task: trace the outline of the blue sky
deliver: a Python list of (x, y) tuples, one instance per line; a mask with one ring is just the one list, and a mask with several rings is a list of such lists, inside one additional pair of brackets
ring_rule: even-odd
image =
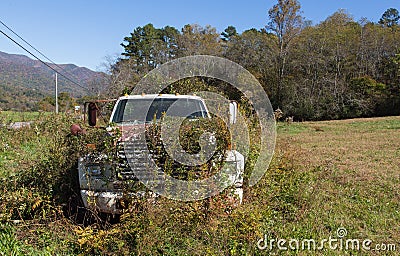
[[(161, 1), (157, 0), (139, 1), (129, 0), (71, 0), (67, 1), (47, 0), (26, 1), (16, 0), (1, 0), (0, 19), (26, 40), (42, 52), (56, 63), (70, 63), (96, 70), (101, 70), (107, 56), (112, 58), (121, 53), (123, 49), (120, 45), (124, 37), (129, 35), (135, 27), (151, 23), (158, 27), (169, 25), (180, 29), (186, 24), (196, 23), (203, 26), (208, 25), (214, 26), (220, 32), (230, 25), (234, 26), (241, 32), (247, 29), (264, 27), (268, 20), (267, 11), (278, 1), (274, 0), (257, 1), (253, 0), (238, 1), (234, 0), (204, 0), (200, 1), (182, 0)], [(364, 16), (371, 21), (377, 22), (386, 9), (393, 7), (400, 11), (400, 0), (299, 0), (304, 17), (316, 24), (324, 20), (340, 8), (347, 10), (357, 20)], [(11, 53), (27, 54), (0, 33), (0, 51)], [(0, 29), (7, 32), (5, 28), (0, 25)]]

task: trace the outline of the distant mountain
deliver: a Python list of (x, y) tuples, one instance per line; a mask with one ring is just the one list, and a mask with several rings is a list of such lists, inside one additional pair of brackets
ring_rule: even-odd
[[(55, 71), (54, 71), (39, 61), (35, 60), (23, 55), (11, 54), (0, 52), (0, 109), (6, 110), (11, 109), (21, 110), (28, 109), (34, 110), (37, 106), (37, 102), (46, 96), (50, 96), (54, 95), (55, 83)], [(90, 94), (93, 91), (92, 88), (102, 87), (105, 82), (105, 74), (101, 72), (96, 72), (84, 67), (79, 67), (72, 64), (57, 64), (63, 69), (61, 70), (54, 64), (46, 63), (50, 66), (82, 86), (81, 87), (69, 81), (60, 75), (58, 75), (58, 92), (67, 92), (74, 97), (79, 97)]]

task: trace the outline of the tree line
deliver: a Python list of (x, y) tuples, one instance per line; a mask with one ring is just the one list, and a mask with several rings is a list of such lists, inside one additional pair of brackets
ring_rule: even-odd
[(173, 59), (189, 55), (204, 54), (224, 57), (238, 63), (251, 72), (260, 82), (267, 93), (274, 108), (282, 110), (286, 116), (293, 116), (297, 120), (320, 120), (389, 115), (400, 115), (400, 16), (398, 10), (391, 8), (385, 11), (377, 23), (364, 19), (356, 21), (344, 10), (340, 9), (315, 26), (301, 15), (301, 4), (296, 0), (278, 0), (276, 4), (266, 12), (266, 24), (264, 28), (258, 29), (252, 28), (239, 33), (234, 26), (228, 26), (221, 34), (213, 27), (208, 25), (204, 27), (196, 24), (185, 25), (181, 30), (168, 26), (157, 28), (150, 24), (137, 27), (126, 37), (121, 45), (124, 50), (122, 54), (110, 67), (109, 83), (112, 88), (106, 92), (115, 96), (130, 91), (143, 75), (161, 64)]

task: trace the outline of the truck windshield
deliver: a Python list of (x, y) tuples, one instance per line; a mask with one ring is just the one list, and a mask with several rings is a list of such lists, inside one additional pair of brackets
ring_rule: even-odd
[(171, 98), (156, 98), (154, 99), (128, 99), (120, 100), (113, 116), (112, 122), (117, 123), (141, 123), (154, 121), (154, 119), (159, 120), (164, 115), (179, 117), (183, 117), (191, 119), (196, 118), (207, 117), (207, 113), (204, 105), (202, 101), (197, 99)]

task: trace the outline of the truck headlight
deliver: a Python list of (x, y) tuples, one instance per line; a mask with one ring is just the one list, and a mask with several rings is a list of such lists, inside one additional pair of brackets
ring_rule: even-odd
[(102, 175), (102, 167), (99, 165), (90, 165), (85, 169), (87, 169), (87, 173), (92, 176), (98, 176)]
[(216, 144), (217, 139), (214, 133), (211, 133), (209, 137), (209, 143), (214, 145), (215, 144)]

